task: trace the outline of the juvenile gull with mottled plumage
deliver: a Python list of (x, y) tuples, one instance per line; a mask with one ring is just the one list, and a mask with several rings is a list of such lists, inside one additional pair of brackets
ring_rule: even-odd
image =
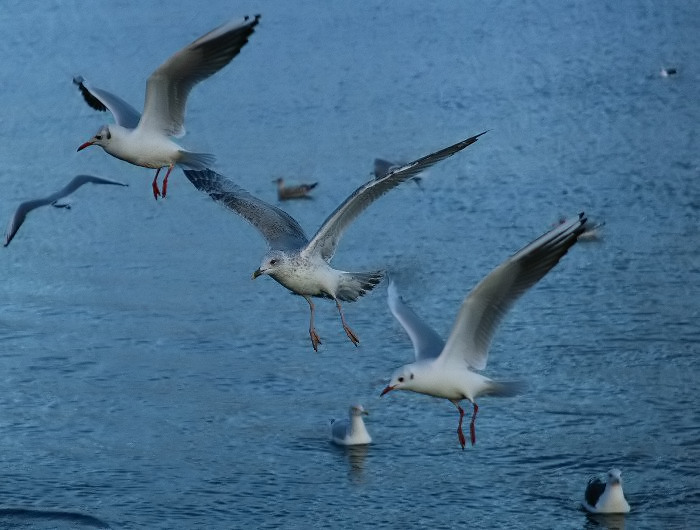
[(240, 215), (259, 231), (268, 243), (269, 249), (253, 276), (268, 275), (294, 293), (304, 297), (310, 306), (310, 318), (309, 333), (313, 347), (316, 352), (321, 341), (314, 325), (314, 306), (311, 297), (331, 298), (335, 301), (345, 333), (356, 346), (359, 342), (357, 335), (346, 323), (340, 301), (354, 301), (375, 287), (383, 278), (383, 271), (361, 272), (348, 272), (332, 268), (329, 263), (345, 230), (357, 216), (382, 195), (436, 163), (449, 157), (477, 141), (481, 133), (460, 142), (397, 168), (379, 178), (373, 178), (358, 188), (326, 219), (313, 237), (309, 240), (298, 222), (282, 210), (252, 195), (221, 175), (211, 170), (184, 170), (185, 174), (195, 187), (208, 194), (214, 200)]

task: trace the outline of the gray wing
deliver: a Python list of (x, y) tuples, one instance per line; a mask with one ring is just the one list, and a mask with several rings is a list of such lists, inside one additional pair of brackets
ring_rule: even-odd
[(207, 33), (173, 55), (148, 77), (143, 116), (140, 126), (148, 129), (160, 131), (173, 136), (182, 136), (185, 132), (184, 123), (186, 103), (189, 93), (196, 84), (214, 74), (230, 62), (247, 42), (261, 16), (233, 20)]
[(89, 175), (77, 175), (63, 188), (45, 198), (27, 201), (20, 204), (15, 212), (8, 225), (4, 246), (8, 246), (25, 220), (27, 214), (34, 209), (43, 206), (53, 204), (58, 200), (72, 193), (81, 186), (86, 183), (106, 184), (124, 186), (128, 186), (128, 184)]
[(342, 234), (352, 221), (380, 196), (407, 180), (413, 177), (440, 161), (451, 156), (477, 141), (478, 137), (484, 135), (486, 131), (453, 145), (392, 170), (387, 174), (379, 178), (372, 179), (355, 190), (324, 222), (310, 242), (304, 252), (309, 254), (318, 253), (328, 262), (334, 254)]
[(141, 117), (140, 113), (121, 98), (107, 91), (91, 86), (82, 77), (78, 76), (73, 78), (73, 83), (77, 85), (85, 100), (91, 108), (100, 111), (108, 111), (112, 113), (117, 124), (128, 129), (134, 129), (138, 124)]
[(416, 360), (438, 357), (444, 348), (444, 340), (408, 306), (404, 302), (397, 290), (394, 282), (390, 280), (388, 288), (388, 304), (393, 315), (403, 327), (409, 336), (413, 344)]
[(124, 186), (128, 186), (128, 184), (108, 179), (90, 175), (77, 175), (63, 188), (47, 198), (52, 202), (71, 194), (83, 185), (88, 183), (112, 185)]
[(260, 232), (272, 249), (286, 250), (300, 248), (307, 244), (308, 239), (297, 221), (284, 211), (259, 199), (235, 184), (230, 180), (210, 169), (200, 170), (183, 169), (185, 175), (196, 188), (206, 193), (215, 201), (223, 205), (241, 216)]
[(350, 425), (350, 421), (346, 419), (339, 420), (331, 420), (331, 435), (333, 439), (341, 441), (345, 439), (348, 433)]
[(27, 201), (20, 204), (16, 210), (8, 225), (5, 236), (5, 241), (4, 246), (7, 247), (10, 243), (23, 223), (28, 213), (34, 209), (43, 206), (51, 204), (53, 200), (49, 198), (45, 199), (40, 199)]
[(587, 220), (583, 212), (574, 220), (560, 225), (541, 236), (514, 254), (485, 277), (469, 294), (463, 302), (441, 357), (450, 358), (462, 358), (473, 368), (480, 370), (485, 369), (489, 349), (495, 331), (506, 313), (516, 300), (550, 271), (576, 242)]

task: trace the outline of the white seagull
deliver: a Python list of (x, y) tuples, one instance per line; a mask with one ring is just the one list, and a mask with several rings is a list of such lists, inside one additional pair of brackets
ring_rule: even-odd
[(330, 419), (331, 441), (336, 444), (345, 446), (356, 445), (365, 445), (370, 444), (372, 440), (365, 426), (362, 416), (370, 413), (364, 409), (362, 405), (357, 404), (350, 407), (348, 419), (338, 420)]
[(44, 198), (26, 201), (19, 205), (9, 223), (7, 228), (4, 246), (8, 246), (23, 223), (28, 213), (39, 207), (49, 205), (60, 208), (65, 208), (70, 209), (70, 205), (64, 203), (60, 204), (56, 201), (72, 193), (84, 184), (88, 183), (124, 186), (129, 186), (127, 184), (107, 179), (89, 175), (77, 175), (62, 189)]
[(188, 152), (171, 140), (169, 136), (180, 137), (185, 134), (184, 122), (187, 98), (192, 88), (198, 83), (214, 74), (230, 62), (247, 42), (259, 20), (260, 15), (231, 21), (207, 33), (173, 55), (151, 74), (147, 82), (143, 115), (119, 97), (104, 90), (90, 86), (82, 77), (75, 77), (73, 81), (78, 86), (86, 101), (93, 108), (101, 111), (110, 110), (117, 124), (103, 125), (92, 138), (78, 147), (78, 151), (92, 145), (99, 145), (110, 155), (138, 166), (157, 169), (152, 185), (154, 197), (157, 199), (161, 192), (158, 188), (157, 179), (161, 168), (168, 167), (162, 186), (162, 197), (166, 197), (168, 176), (176, 164), (187, 167), (202, 169), (212, 164), (215, 159), (211, 154)]
[(407, 390), (447, 399), (455, 405), (459, 412), (458, 438), (463, 450), (466, 442), (462, 429), (464, 411), (459, 404), (465, 398), (473, 404), (473, 413), (470, 424), (471, 444), (476, 444), (475, 423), (478, 407), (475, 400), (481, 396), (510, 397), (522, 392), (523, 384), (519, 382), (502, 382), (494, 381), (476, 372), (485, 368), (491, 341), (500, 322), (514, 302), (557, 264), (583, 231), (587, 219), (581, 212), (576, 219), (552, 229), (517, 252), (483, 278), (464, 300), (446, 343), (431, 327), (420, 319), (401, 299), (393, 282), (388, 287), (388, 302), (392, 313), (407, 332), (413, 344), (416, 361), (396, 370), (381, 395), (393, 390)]
[(353, 220), (380, 196), (434, 164), (458, 152), (477, 141), (482, 133), (400, 167), (377, 179), (373, 178), (358, 188), (326, 219), (313, 237), (309, 240), (298, 222), (282, 210), (252, 195), (221, 175), (211, 170), (184, 170), (185, 174), (195, 187), (208, 194), (214, 200), (240, 215), (259, 231), (270, 246), (260, 266), (253, 274), (253, 280), (261, 275), (268, 275), (294, 293), (304, 297), (310, 306), (310, 318), (309, 333), (313, 347), (316, 352), (321, 341), (314, 327), (314, 306), (311, 297), (332, 298), (335, 302), (346, 334), (356, 346), (360, 341), (346, 322), (339, 301), (354, 301), (376, 286), (383, 278), (383, 271), (363, 272), (348, 272), (332, 268), (329, 263), (333, 256), (343, 233)]
[(607, 483), (603, 482), (598, 476), (590, 479), (586, 488), (583, 504), (584, 508), (592, 513), (606, 514), (620, 514), (630, 512), (630, 507), (624, 496), (622, 485), (621, 470), (614, 468), (607, 473)]

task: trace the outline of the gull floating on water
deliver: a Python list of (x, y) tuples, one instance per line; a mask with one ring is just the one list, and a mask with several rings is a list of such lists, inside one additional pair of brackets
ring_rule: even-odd
[(184, 122), (187, 98), (192, 88), (221, 69), (233, 59), (247, 42), (261, 16), (256, 17), (233, 20), (207, 33), (173, 55), (150, 75), (147, 82), (143, 115), (119, 97), (104, 90), (91, 86), (81, 77), (75, 77), (73, 81), (78, 86), (86, 101), (93, 108), (101, 111), (110, 110), (117, 124), (102, 126), (92, 139), (82, 144), (78, 151), (92, 145), (99, 145), (110, 155), (138, 166), (157, 169), (152, 185), (154, 197), (161, 195), (157, 182), (158, 175), (162, 167), (168, 167), (162, 186), (162, 196), (166, 197), (168, 176), (176, 164), (187, 167), (202, 169), (212, 164), (215, 158), (209, 154), (185, 151), (168, 137), (182, 137), (185, 133)]
[(331, 438), (332, 442), (338, 445), (348, 446), (353, 445), (363, 445), (370, 444), (372, 440), (365, 426), (362, 416), (370, 414), (360, 404), (350, 406), (348, 419), (336, 420), (330, 419)]
[(552, 229), (518, 251), (481, 280), (463, 301), (451, 332), (446, 342), (407, 305), (401, 299), (393, 282), (388, 287), (388, 302), (392, 313), (407, 332), (413, 344), (416, 361), (400, 368), (394, 372), (388, 385), (382, 392), (382, 396), (392, 390), (407, 390), (447, 399), (455, 405), (459, 412), (458, 438), (463, 450), (466, 442), (462, 429), (464, 411), (460, 405), (462, 399), (472, 402), (473, 412), (470, 424), (471, 443), (475, 445), (475, 422), (478, 409), (476, 399), (481, 396), (512, 397), (522, 391), (524, 385), (519, 382), (501, 382), (492, 380), (476, 372), (485, 368), (491, 342), (499, 323), (516, 300), (550, 271), (575, 243), (584, 229), (586, 218), (582, 212), (576, 219)]
[(221, 175), (211, 170), (184, 170), (185, 174), (195, 187), (208, 194), (214, 200), (240, 215), (259, 231), (268, 243), (269, 249), (253, 276), (268, 275), (294, 293), (305, 298), (310, 308), (309, 333), (313, 347), (316, 352), (321, 341), (314, 325), (314, 306), (311, 296), (334, 299), (344, 330), (355, 346), (360, 342), (357, 336), (346, 323), (340, 302), (356, 300), (377, 285), (383, 277), (383, 271), (363, 272), (348, 272), (332, 268), (329, 263), (345, 230), (357, 216), (382, 195), (436, 163), (451, 156), (477, 141), (481, 133), (396, 169), (379, 179), (372, 179), (359, 187), (326, 219), (313, 237), (309, 240), (298, 222), (282, 210), (252, 195)]
[(283, 177), (279, 177), (273, 181), (277, 184), (278, 200), (283, 201), (293, 199), (311, 199), (309, 192), (316, 187), (318, 183), (316, 182), (308, 184), (304, 183), (296, 185), (285, 185)]
[(588, 484), (585, 491), (585, 498), (583, 504), (584, 508), (592, 513), (599, 513), (616, 514), (627, 513), (630, 511), (630, 507), (624, 496), (622, 487), (621, 470), (613, 468), (607, 473), (607, 482), (603, 482), (599, 477), (595, 477), (589, 480)]
[(127, 184), (107, 179), (89, 175), (77, 175), (62, 189), (44, 198), (26, 201), (19, 205), (9, 223), (6, 233), (4, 246), (8, 246), (23, 223), (28, 213), (39, 207), (49, 205), (60, 208), (65, 208), (70, 209), (70, 205), (66, 204), (59, 204), (57, 201), (64, 197), (68, 196), (84, 184), (88, 183), (124, 186), (129, 186)]

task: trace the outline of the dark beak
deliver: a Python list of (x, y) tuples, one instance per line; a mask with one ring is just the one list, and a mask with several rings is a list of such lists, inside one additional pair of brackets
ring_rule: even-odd
[(390, 386), (388, 386), (381, 392), (380, 397), (385, 395), (387, 393), (395, 388), (396, 387)]
[(258, 277), (264, 273), (259, 269), (258, 269), (253, 272), (252, 277), (253, 280), (257, 278)]

